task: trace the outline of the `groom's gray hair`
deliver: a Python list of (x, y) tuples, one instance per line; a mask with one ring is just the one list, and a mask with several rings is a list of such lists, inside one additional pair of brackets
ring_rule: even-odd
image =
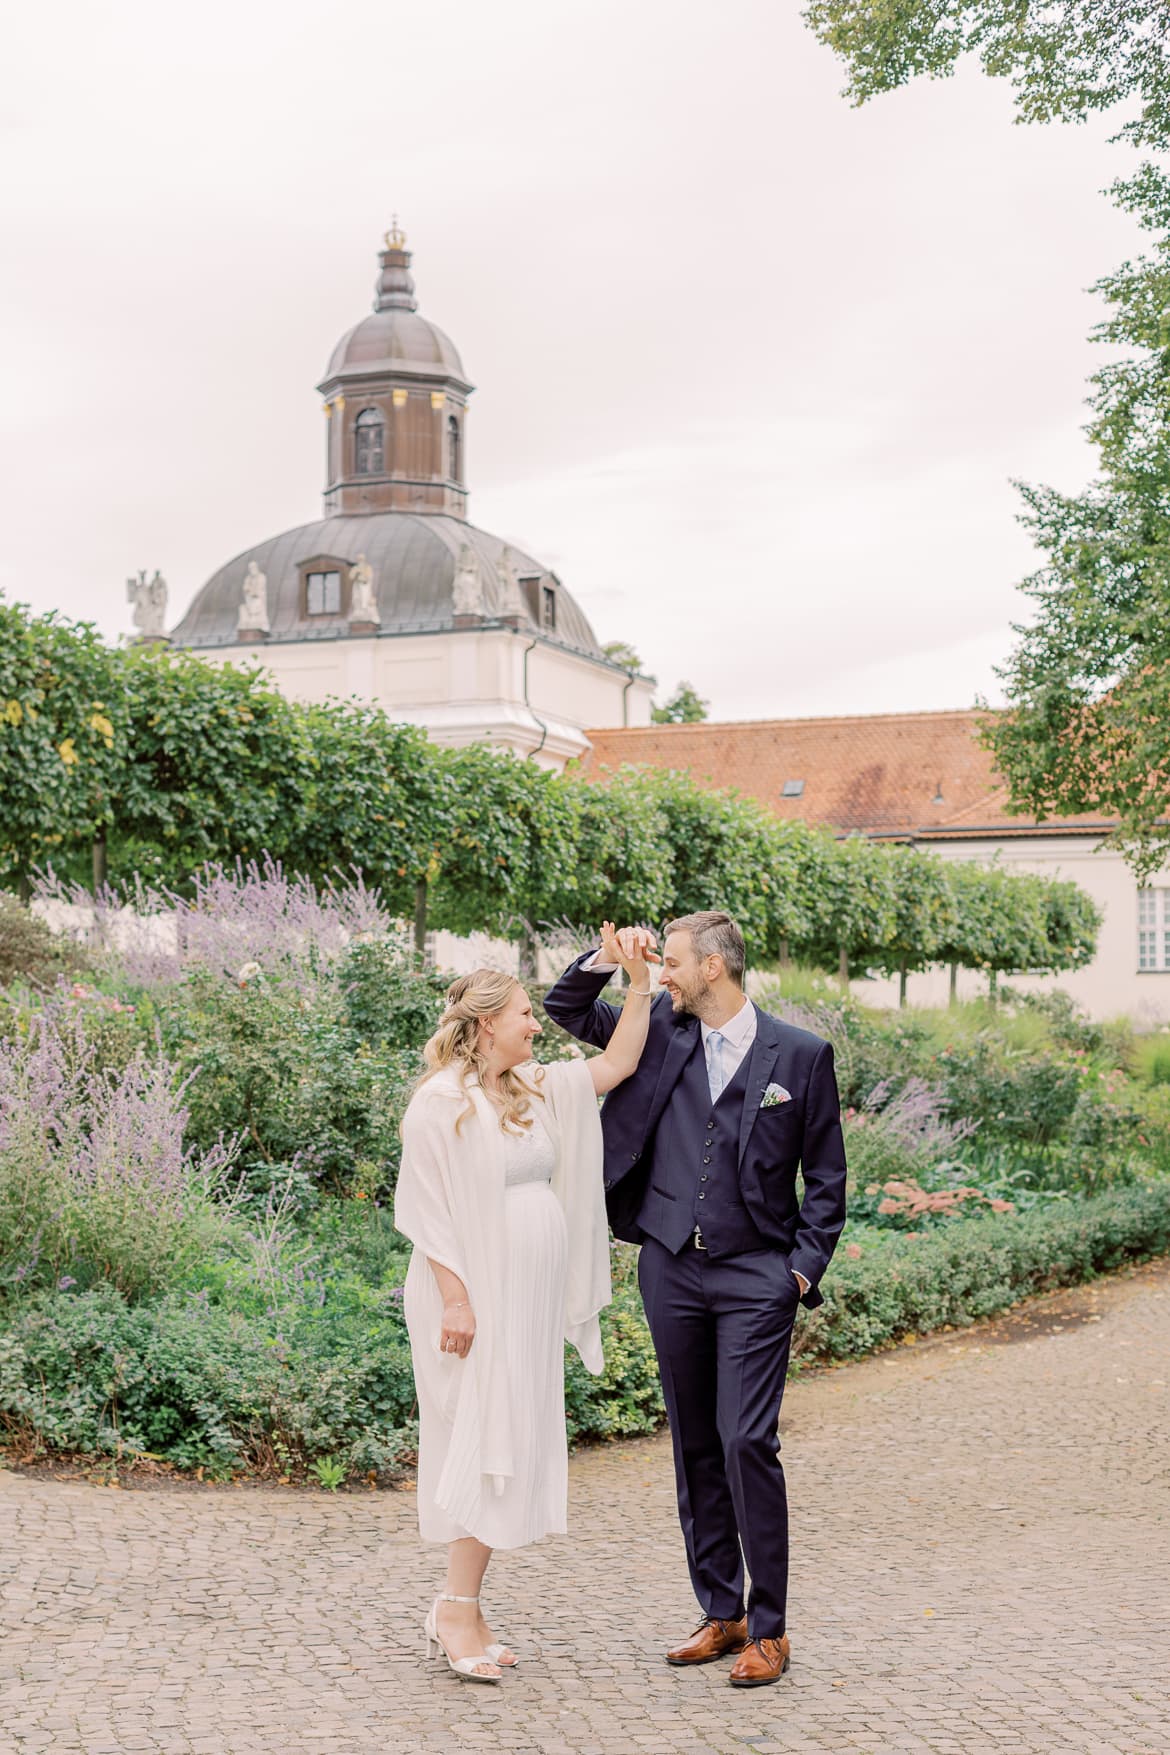
[(668, 922), (664, 931), (664, 938), (674, 932), (683, 932), (690, 935), (697, 956), (719, 955), (730, 978), (742, 987), (745, 965), (745, 948), (742, 932), (728, 913), (717, 910), (705, 910), (691, 913)]

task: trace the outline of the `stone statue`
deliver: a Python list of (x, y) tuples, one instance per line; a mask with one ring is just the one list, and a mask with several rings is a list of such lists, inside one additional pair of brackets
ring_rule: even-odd
[(349, 621), (361, 623), (380, 623), (380, 615), (374, 596), (373, 571), (364, 553), (360, 553), (356, 563), (351, 567), (349, 576), (350, 588)]
[(461, 547), (458, 565), (453, 582), (453, 611), (456, 616), (482, 616), (484, 612), (484, 599), (483, 582), (477, 557), (471, 544), (465, 542)]
[(143, 639), (165, 637), (165, 623), (167, 599), (167, 585), (160, 571), (156, 570), (148, 582), (145, 570), (140, 570), (136, 578), (127, 578), (127, 601), (134, 606), (133, 621)]
[(498, 598), (497, 613), (502, 617), (525, 618), (526, 610), (513, 562), (512, 549), (506, 545), (501, 551), (497, 564)]
[(267, 603), (267, 576), (259, 569), (255, 560), (250, 560), (243, 582), (243, 593), (238, 615), (238, 632), (270, 632), (270, 627)]

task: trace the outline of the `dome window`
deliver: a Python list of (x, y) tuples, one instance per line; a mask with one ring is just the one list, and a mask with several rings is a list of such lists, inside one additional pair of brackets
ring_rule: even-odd
[(540, 588), (541, 627), (551, 632), (556, 631), (557, 619), (557, 602), (555, 586), (548, 584), (542, 584)]
[(385, 430), (383, 418), (378, 409), (366, 408), (358, 414), (355, 424), (355, 471), (357, 475), (376, 475), (384, 473), (385, 446), (384, 441)]
[(452, 481), (462, 482), (461, 434), (458, 420), (453, 414), (448, 420), (449, 456), (448, 476)]
[(305, 595), (306, 615), (311, 616), (339, 614), (341, 609), (341, 571), (310, 571), (305, 574)]

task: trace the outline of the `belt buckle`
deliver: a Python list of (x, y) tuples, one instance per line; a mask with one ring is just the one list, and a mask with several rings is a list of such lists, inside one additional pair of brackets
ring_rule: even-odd
[(702, 1240), (700, 1227), (696, 1224), (694, 1228), (693, 1237), (694, 1247), (698, 1250), (706, 1252), (707, 1247)]

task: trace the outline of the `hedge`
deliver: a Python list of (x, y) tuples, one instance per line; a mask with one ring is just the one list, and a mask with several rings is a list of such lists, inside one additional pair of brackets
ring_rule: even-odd
[[(345, 1475), (377, 1473), (390, 1478), (411, 1460), (415, 1440), (413, 1389), (399, 1288), (390, 1287), (322, 1308), (307, 1308), (279, 1333), (195, 1294), (131, 1308), (111, 1286), (85, 1292), (42, 1296), (18, 1308), (0, 1342), (0, 1425), (18, 1454), (54, 1450), (129, 1457), (141, 1452), (222, 1478), (240, 1471), (299, 1475), (323, 1460), (337, 1461)], [(858, 1258), (840, 1250), (827, 1281), (824, 1308), (801, 1318), (795, 1350), (801, 1362), (835, 1362), (858, 1357), (908, 1334), (967, 1324), (1003, 1310), (1027, 1295), (1073, 1285), (1128, 1263), (1170, 1251), (1170, 1180), (1035, 1209), (1029, 1214), (962, 1220), (919, 1238), (853, 1229), (864, 1241)], [(590, 1377), (571, 1354), (566, 1374), (566, 1413), (572, 1440), (604, 1439), (650, 1432), (662, 1423), (663, 1409), (651, 1345), (634, 1282), (633, 1251), (616, 1246), (615, 1301), (602, 1319), (607, 1362), (603, 1378)]]
[(966, 1325), (1002, 1311), (1026, 1296), (1080, 1283), (1130, 1262), (1170, 1252), (1170, 1179), (1079, 1200), (1048, 1204), (1023, 1214), (964, 1219), (914, 1238), (895, 1232), (869, 1232), (859, 1258), (839, 1250), (825, 1284), (826, 1304), (802, 1323), (796, 1348), (801, 1360), (832, 1362), (859, 1357), (906, 1335)]

